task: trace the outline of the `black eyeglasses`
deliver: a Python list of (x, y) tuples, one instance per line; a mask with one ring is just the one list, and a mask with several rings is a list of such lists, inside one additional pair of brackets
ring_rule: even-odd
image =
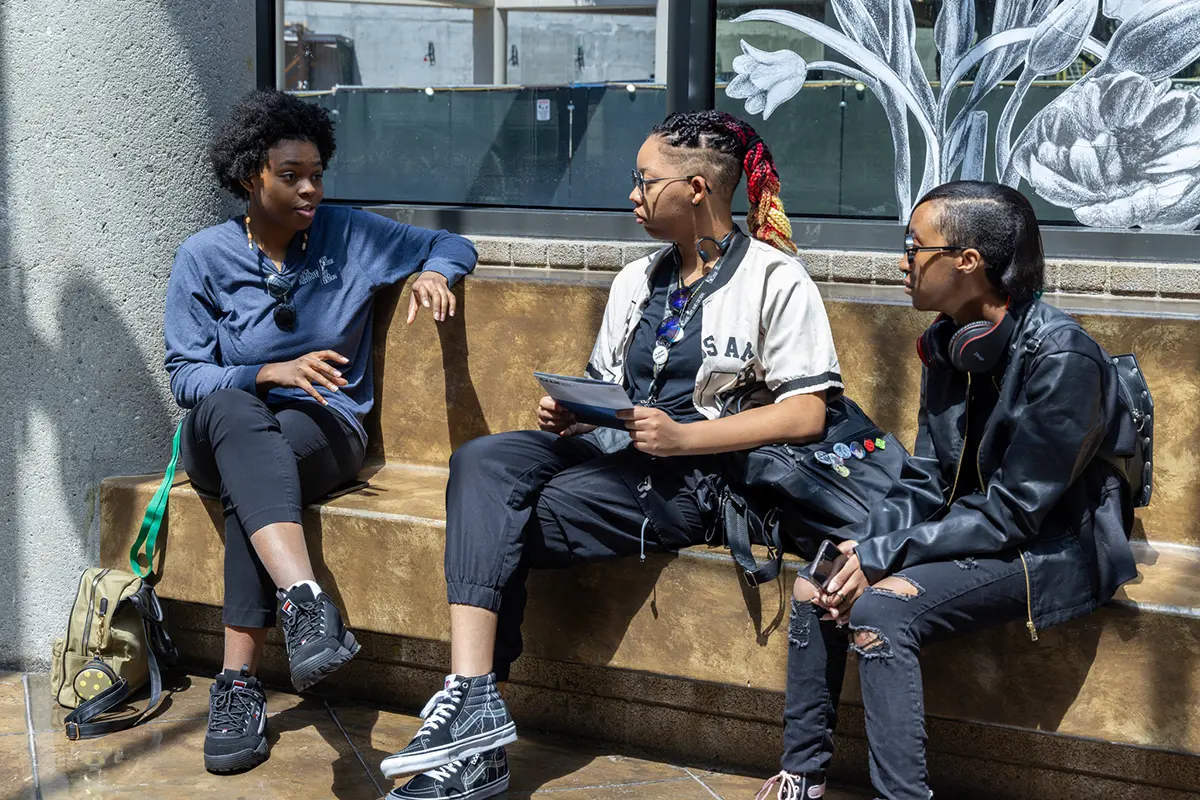
[(916, 266), (915, 259), (917, 252), (961, 251), (967, 248), (960, 246), (916, 246), (912, 232), (906, 233), (904, 251), (910, 269), (915, 270)]
[(288, 298), (294, 287), (293, 281), (286, 276), (277, 272), (269, 273), (265, 280), (267, 291), (277, 303), (273, 311), (273, 318), (277, 326), (281, 329), (290, 331), (294, 328), (297, 317), (296, 307)]
[[(642, 203), (646, 203), (646, 186), (662, 182), (685, 181), (689, 181), (697, 177), (704, 177), (697, 175), (693, 175), (645, 179), (639, 170), (632, 170), (632, 182), (634, 187), (639, 191)], [(706, 185), (706, 190), (708, 194), (712, 194), (712, 189)]]

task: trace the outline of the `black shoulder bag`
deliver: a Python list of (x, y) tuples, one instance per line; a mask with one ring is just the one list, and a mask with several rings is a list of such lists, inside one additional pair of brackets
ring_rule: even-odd
[[(781, 573), (783, 552), (789, 549), (811, 558), (822, 539), (837, 539), (840, 528), (865, 520), (871, 507), (882, 500), (899, 477), (909, 453), (894, 435), (881, 430), (853, 401), (841, 394), (827, 403), (825, 433), (820, 441), (801, 445), (777, 444), (729, 454), (718, 522), (723, 528), (726, 543), (751, 587), (773, 580)], [(723, 407), (722, 417), (740, 411), (745, 400), (763, 391), (762, 385), (739, 390)], [(768, 547), (768, 561), (760, 566), (750, 549), (754, 543)]]

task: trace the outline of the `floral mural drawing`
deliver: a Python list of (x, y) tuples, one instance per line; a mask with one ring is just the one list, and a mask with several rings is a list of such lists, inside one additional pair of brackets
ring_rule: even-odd
[[(907, 221), (913, 202), (909, 114), (927, 141), (919, 196), (948, 179), (984, 179), (991, 127), (995, 176), (1014, 188), (1024, 180), (1042, 199), (1071, 210), (1080, 223), (1095, 227), (1191, 230), (1200, 225), (1200, 88), (1174, 88), (1171, 78), (1200, 57), (1200, 0), (996, 0), (991, 33), (975, 41), (975, 0), (945, 0), (934, 26), (934, 41), (940, 56), (939, 92), (926, 77), (916, 53), (916, 26), (909, 0), (829, 0), (841, 31), (801, 15), (781, 10), (757, 10), (742, 15), (733, 22), (765, 21), (791, 27), (853, 62), (807, 61), (791, 50), (764, 52), (743, 41), (726, 94), (745, 103), (746, 113), (768, 117), (800, 91), (810, 70), (833, 72), (864, 84), (879, 99), (893, 136), (895, 163), (895, 188), (901, 221)], [(1065, 71), (1084, 52), (1099, 63), (1040, 111), (1014, 135), (1017, 113), (1035, 80)], [(980, 102), (1016, 71), (1019, 77), (1001, 114), (993, 126)], [(1090, 35), (1100, 13), (1119, 23), (1107, 44)], [(975, 73), (961, 109), (950, 116), (951, 96), (973, 69)]]

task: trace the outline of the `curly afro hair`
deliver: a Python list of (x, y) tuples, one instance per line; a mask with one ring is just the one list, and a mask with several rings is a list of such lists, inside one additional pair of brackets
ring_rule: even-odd
[(249, 196), (241, 182), (259, 174), (267, 162), (269, 149), (284, 140), (305, 141), (313, 143), (319, 151), (323, 167), (327, 167), (335, 152), (334, 125), (328, 112), (323, 108), (278, 90), (260, 90), (249, 93), (238, 102), (214, 136), (209, 153), (214, 172), (220, 184), (238, 198), (246, 200)]

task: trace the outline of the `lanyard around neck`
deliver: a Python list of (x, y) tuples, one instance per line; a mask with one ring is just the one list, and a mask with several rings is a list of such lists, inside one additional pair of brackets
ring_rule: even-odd
[[(654, 364), (654, 376), (643, 405), (653, 406), (666, 379), (665, 369), (673, 346), (684, 338), (686, 326), (702, 306), (705, 299), (712, 293), (714, 285), (727, 258), (728, 249), (718, 259), (710, 272), (696, 286), (679, 318), (679, 331), (673, 339), (664, 341), (656, 337), (652, 353)], [(676, 250), (677, 283), (682, 287), (682, 259)], [(670, 291), (664, 303), (663, 322), (672, 316), (670, 301)]]

